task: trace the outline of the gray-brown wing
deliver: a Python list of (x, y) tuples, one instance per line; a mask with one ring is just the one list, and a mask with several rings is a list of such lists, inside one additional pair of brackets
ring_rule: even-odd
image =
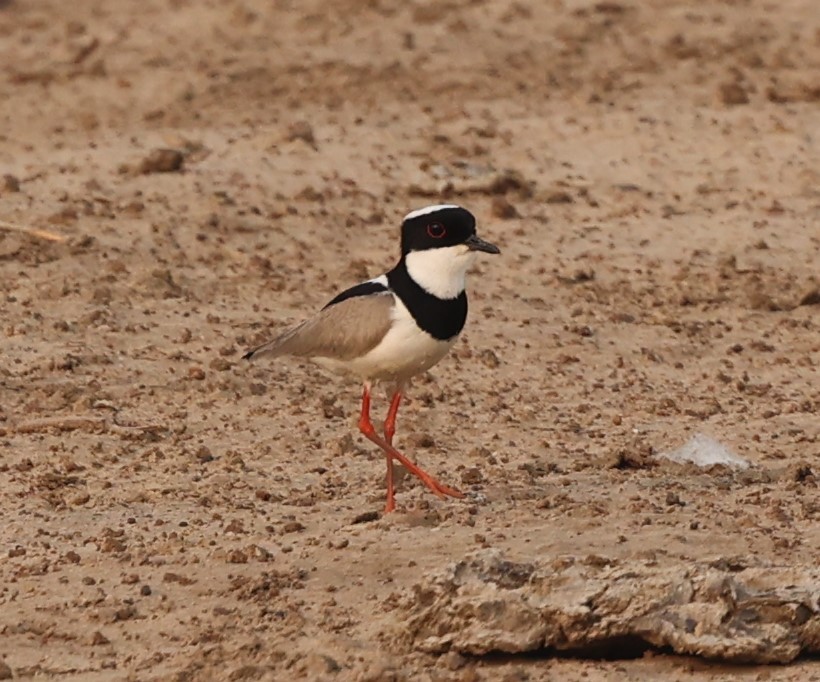
[(244, 357), (248, 359), (263, 355), (291, 355), (301, 357), (323, 357), (341, 360), (348, 360), (364, 355), (378, 344), (387, 333), (391, 325), (394, 296), (389, 292), (349, 298), (326, 308), (296, 327), (285, 332), (278, 337), (246, 353)]

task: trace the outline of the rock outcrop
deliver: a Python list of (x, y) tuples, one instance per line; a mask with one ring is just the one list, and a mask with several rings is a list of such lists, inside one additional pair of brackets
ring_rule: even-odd
[(717, 660), (753, 663), (787, 663), (802, 654), (820, 653), (820, 569), (755, 564), (741, 559), (719, 559), (712, 562), (662, 566), (652, 561), (614, 561), (595, 556), (516, 562), (505, 559), (499, 552), (489, 549), (424, 577), (408, 599), (408, 617), (401, 636), (411, 647), (434, 654), (451, 650), (464, 654), (481, 655), (492, 652), (573, 651), (580, 655), (619, 656), (618, 648), (650, 647)]

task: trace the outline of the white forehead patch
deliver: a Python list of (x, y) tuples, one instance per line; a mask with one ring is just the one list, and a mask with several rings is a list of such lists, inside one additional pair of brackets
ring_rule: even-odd
[(415, 210), (409, 213), (404, 217), (403, 221), (410, 220), (422, 216), (437, 212), (441, 210), (459, 208), (459, 206), (451, 204), (440, 204), (438, 205), (432, 205)]

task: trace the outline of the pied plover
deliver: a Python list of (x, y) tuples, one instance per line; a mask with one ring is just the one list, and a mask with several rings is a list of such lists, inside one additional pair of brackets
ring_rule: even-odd
[[(462, 493), (439, 482), (393, 447), (396, 417), (403, 391), (411, 378), (429, 369), (445, 356), (464, 327), (468, 308), (464, 277), (479, 251), (498, 255), (499, 248), (477, 236), (475, 216), (460, 206), (446, 204), (429, 206), (406, 214), (401, 225), (401, 256), (395, 267), (385, 274), (347, 289), (336, 296), (318, 313), (272, 340), (247, 352), (243, 357), (249, 359), (265, 355), (288, 355), (307, 358), (337, 373), (352, 375), (362, 380), (364, 385), (359, 426), (361, 433), (385, 452), (387, 464), (387, 494), (385, 514), (395, 509), (393, 462), (398, 461), (438, 496), (464, 497)], [(393, 391), (381, 438), (370, 420), (371, 388), (375, 382), (385, 382)]]

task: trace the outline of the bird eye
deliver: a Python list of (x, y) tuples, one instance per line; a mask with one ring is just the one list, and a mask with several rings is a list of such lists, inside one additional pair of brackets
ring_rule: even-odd
[(427, 225), (427, 233), (430, 237), (435, 239), (439, 239), (444, 237), (446, 233), (446, 228), (442, 224), (438, 223), (432, 223)]

